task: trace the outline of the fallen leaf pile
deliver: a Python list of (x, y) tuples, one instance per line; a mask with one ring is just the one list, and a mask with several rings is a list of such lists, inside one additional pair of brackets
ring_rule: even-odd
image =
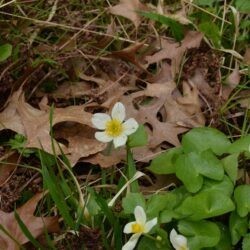
[[(116, 151), (117, 156), (109, 157), (102, 154), (106, 145), (95, 140), (94, 135), (95, 130), (91, 122), (92, 113), (97, 107), (109, 111), (115, 102), (120, 101), (125, 104), (128, 117), (134, 117), (139, 123), (143, 124), (148, 128), (149, 136), (149, 142), (147, 146), (135, 151), (135, 156), (137, 160), (147, 157), (148, 162), (147, 154), (152, 154), (161, 150), (164, 144), (178, 146), (179, 142), (178, 136), (192, 127), (202, 126), (206, 123), (201, 106), (201, 91), (207, 90), (206, 96), (213, 92), (211, 87), (203, 79), (203, 86), (198, 85), (202, 82), (197, 80), (197, 73), (191, 78), (180, 82), (178, 87), (175, 80), (185, 53), (192, 48), (199, 48), (202, 38), (201, 32), (188, 32), (181, 43), (177, 43), (165, 38), (154, 42), (155, 49), (149, 50), (148, 54), (136, 53), (145, 47), (143, 43), (137, 43), (119, 51), (111, 52), (111, 60), (105, 61), (105, 67), (101, 67), (97, 62), (95, 67), (99, 70), (92, 74), (86, 74), (83, 70), (87, 62), (79, 59), (74, 62), (72, 67), (82, 81), (74, 83), (65, 82), (53, 93), (49, 97), (43, 96), (39, 104), (39, 108), (35, 108), (27, 102), (22, 88), (13, 93), (7, 102), (6, 107), (0, 114), (0, 130), (9, 129), (24, 135), (27, 139), (26, 148), (41, 148), (49, 153), (53, 153), (49, 118), (52, 111), (47, 103), (47, 98), (57, 98), (64, 99), (84, 97), (89, 101), (82, 105), (69, 106), (62, 108), (53, 108), (52, 123), (57, 154), (60, 153), (57, 143), (68, 157), (73, 167), (79, 161), (98, 164), (102, 167), (108, 167), (125, 160), (125, 153), (121, 150)], [(152, 74), (148, 71), (151, 65), (158, 64), (156, 73)], [(112, 67), (109, 75), (105, 72)], [(131, 62), (135, 69), (131, 71)], [(121, 72), (125, 65), (127, 67), (125, 71)], [(143, 87), (139, 85), (144, 81)]]

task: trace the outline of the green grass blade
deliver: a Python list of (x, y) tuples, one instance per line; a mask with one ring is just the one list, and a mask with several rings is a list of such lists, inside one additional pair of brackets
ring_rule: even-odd
[(41, 249), (45, 250), (45, 249), (33, 236), (26, 226), (23, 222), (20, 217), (16, 211), (15, 209), (14, 214), (15, 218), (19, 226), (24, 234), (29, 240), (37, 249)]

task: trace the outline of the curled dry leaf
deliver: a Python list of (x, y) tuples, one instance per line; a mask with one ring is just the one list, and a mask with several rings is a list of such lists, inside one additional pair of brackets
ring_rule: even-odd
[(228, 77), (226, 80), (227, 85), (225, 86), (223, 86), (223, 92), (222, 94), (224, 99), (227, 100), (232, 91), (233, 91), (240, 82), (240, 74), (238, 66), (236, 66), (236, 67)]
[(141, 17), (138, 13), (137, 11), (144, 11), (147, 9), (145, 5), (144, 5), (138, 0), (120, 0), (120, 3), (110, 8), (109, 9), (110, 13), (116, 15), (122, 16), (132, 21), (137, 29), (141, 22)]
[(134, 44), (133, 44), (128, 47), (124, 49), (119, 51), (115, 51), (111, 53), (112, 56), (120, 58), (126, 61), (128, 61), (132, 63), (140, 68), (144, 69), (137, 58), (137, 54), (136, 56), (137, 51), (143, 47), (144, 43), (142, 42), (138, 42)]
[[(179, 144), (178, 134), (185, 132), (189, 128), (204, 125), (204, 119), (202, 118), (202, 114), (197, 104), (198, 92), (189, 92), (189, 107), (186, 107), (180, 103), (181, 97), (178, 99), (179, 103), (176, 101), (173, 95), (173, 91), (176, 90), (176, 84), (171, 81), (160, 84), (155, 83), (153, 84), (148, 84), (146, 89), (132, 94), (129, 96), (123, 97), (122, 101), (127, 107), (128, 116), (133, 117), (140, 123), (148, 126), (152, 130), (149, 139), (149, 148), (154, 148), (160, 145), (161, 143), (166, 142), (176, 146)], [(144, 100), (148, 97), (148, 103), (140, 106), (139, 100)], [(191, 103), (195, 108), (190, 111)], [(188, 97), (184, 97), (183, 104)], [(182, 126), (178, 125), (182, 123)]]
[[(27, 202), (21, 207), (16, 210), (17, 213), (22, 221), (26, 226), (30, 232), (33, 236), (35, 238), (42, 234), (45, 230), (48, 232), (58, 232), (59, 230), (58, 217), (35, 217), (33, 214), (36, 208), (37, 204), (43, 196), (43, 193), (39, 193), (34, 196)], [(10, 213), (5, 213), (0, 210), (0, 223), (16, 241), (20, 243), (20, 245), (27, 243), (29, 240), (23, 233), (20, 228), (18, 223), (15, 218), (14, 212)], [(0, 233), (0, 243), (1, 249), (10, 250), (20, 249), (15, 242), (1, 230)]]
[[(0, 113), (0, 117), (6, 117), (2, 121), (1, 119), (0, 130), (9, 129), (27, 136), (27, 142), (26, 147), (33, 148), (41, 148), (49, 153), (53, 153), (50, 134), (50, 110), (40, 110), (33, 107), (25, 101), (24, 94), (20, 88), (18, 91), (14, 93), (9, 102), (9, 105), (2, 113)], [(52, 126), (65, 122), (71, 122), (78, 123), (90, 128), (93, 126), (91, 122), (92, 114), (84, 111), (85, 105), (79, 106), (69, 106), (65, 108), (55, 108), (53, 113)], [(84, 141), (81, 143), (92, 144), (93, 146), (81, 148), (76, 147), (82, 147), (82, 144), (71, 138), (70, 141), (70, 148), (68, 148), (62, 144), (60, 146), (64, 152), (66, 154), (78, 152), (78, 153), (80, 159), (82, 153), (84, 157), (90, 154), (94, 154), (102, 150), (105, 145), (99, 142), (97, 143), (94, 137), (94, 129), (92, 133), (88, 135), (88, 139), (85, 143), (84, 139), (87, 138), (79, 136), (79, 140)], [(60, 150), (57, 146), (57, 144), (54, 140), (56, 152), (59, 154)], [(13, 115), (9, 117), (9, 106), (10, 106)], [(76, 160), (76, 154), (73, 158), (75, 163)], [(14, 124), (10, 123), (14, 120)], [(8, 121), (8, 116), (11, 122)]]
[(203, 37), (202, 33), (194, 31), (189, 31), (181, 42), (181, 43), (171, 41), (173, 40), (165, 39), (161, 39), (160, 44), (160, 50), (150, 56), (146, 56), (146, 60), (149, 66), (149, 64), (157, 63), (165, 59), (169, 59), (171, 60), (172, 72), (173, 78), (178, 71), (179, 73), (179, 67), (181, 63), (184, 54), (187, 49), (194, 48), (198, 48), (200, 45), (201, 41)]

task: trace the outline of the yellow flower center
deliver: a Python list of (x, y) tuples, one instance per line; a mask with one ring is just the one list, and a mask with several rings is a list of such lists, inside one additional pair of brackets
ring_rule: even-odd
[(117, 137), (121, 135), (123, 131), (123, 127), (121, 122), (117, 119), (113, 119), (109, 121), (108, 120), (106, 124), (106, 128), (105, 130), (106, 134), (112, 137)]
[(143, 233), (144, 231), (144, 227), (141, 225), (137, 223), (133, 223), (135, 224), (132, 224), (132, 233)]

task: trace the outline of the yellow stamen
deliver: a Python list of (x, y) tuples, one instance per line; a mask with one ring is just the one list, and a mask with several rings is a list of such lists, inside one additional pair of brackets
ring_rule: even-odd
[(106, 123), (106, 127), (105, 131), (107, 134), (108, 135), (112, 137), (117, 137), (121, 135), (123, 131), (123, 127), (121, 122), (119, 120), (115, 119), (114, 119), (112, 120), (111, 120)]
[(137, 223), (133, 223), (135, 224), (132, 224), (132, 233), (143, 233), (144, 231), (144, 227), (141, 225)]

